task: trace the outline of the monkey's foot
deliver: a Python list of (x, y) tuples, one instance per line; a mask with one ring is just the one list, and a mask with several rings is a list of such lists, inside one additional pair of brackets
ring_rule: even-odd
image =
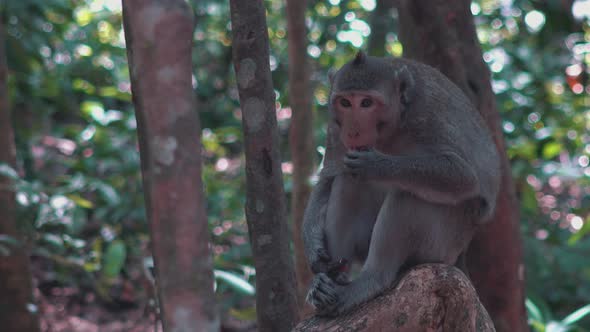
[(323, 316), (337, 316), (351, 308), (347, 306), (344, 300), (344, 290), (345, 286), (340, 285), (329, 277), (327, 274), (319, 273), (314, 278), (307, 296), (307, 301), (315, 307), (318, 315)]

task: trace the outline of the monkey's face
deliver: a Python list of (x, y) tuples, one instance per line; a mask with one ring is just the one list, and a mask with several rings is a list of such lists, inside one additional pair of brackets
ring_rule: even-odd
[(375, 147), (380, 132), (387, 121), (386, 103), (384, 97), (380, 92), (374, 91), (345, 91), (334, 93), (331, 99), (332, 104), (331, 106), (336, 124), (340, 127), (340, 138), (347, 149), (354, 150), (361, 150)]
[(391, 144), (387, 144), (398, 134), (402, 120), (407, 113), (409, 101), (413, 95), (414, 80), (412, 74), (405, 65), (395, 65), (391, 59), (379, 58), (366, 56), (363, 52), (359, 52), (354, 60), (346, 64), (336, 72), (329, 75), (331, 86), (330, 102), (329, 106), (336, 124), (340, 127), (340, 137), (345, 147), (350, 150), (360, 150), (370, 148), (380, 148)]

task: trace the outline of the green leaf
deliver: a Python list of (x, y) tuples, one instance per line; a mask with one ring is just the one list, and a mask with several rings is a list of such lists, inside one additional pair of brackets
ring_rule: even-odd
[(89, 209), (94, 207), (93, 203), (90, 201), (81, 197), (78, 195), (72, 194), (66, 195), (66, 196), (73, 201), (76, 205), (81, 207), (84, 208)]
[(242, 278), (232, 273), (224, 271), (218, 270), (214, 270), (214, 275), (217, 280), (223, 281), (231, 287), (239, 292), (243, 294), (250, 295), (255, 295), (255, 289), (252, 285)]
[(578, 309), (566, 317), (561, 321), (561, 323), (567, 325), (571, 325), (588, 315), (590, 314), (590, 304), (588, 304)]
[(540, 322), (544, 322), (544, 319), (542, 314), (539, 308), (528, 298), (526, 298), (525, 303), (525, 304), (529, 317), (534, 320)]
[(112, 86), (108, 86), (110, 87), (106, 87), (100, 88), (99, 93), (100, 96), (105, 97), (116, 97), (119, 93), (119, 91), (116, 87)]
[(558, 155), (562, 151), (563, 147), (561, 143), (553, 141), (549, 142), (543, 146), (542, 154), (544, 159), (548, 160), (552, 159)]
[(80, 106), (81, 110), (84, 114), (89, 116), (99, 123), (104, 125), (105, 116), (105, 112), (103, 104), (99, 102), (93, 101), (85, 101), (80, 104)]
[(126, 247), (123, 241), (119, 240), (115, 240), (109, 244), (103, 256), (102, 271), (103, 275), (107, 277), (113, 278), (119, 275), (120, 272), (124, 265), (126, 258)]
[(61, 236), (59, 235), (49, 233), (47, 234), (43, 234), (42, 237), (43, 240), (50, 245), (55, 249), (63, 250), (64, 248), (64, 242)]
[(10, 179), (14, 180), (18, 180), (19, 178), (18, 173), (9, 165), (5, 163), (0, 163), (0, 176), (4, 176)]
[(76, 23), (80, 26), (84, 26), (88, 24), (92, 21), (93, 17), (93, 13), (88, 9), (82, 7), (77, 9), (75, 13), (75, 17)]
[(91, 262), (84, 262), (84, 263), (82, 266), (85, 271), (90, 272), (94, 272), (98, 270), (99, 269), (98, 264)]
[(248, 307), (243, 309), (236, 309), (232, 308), (229, 310), (229, 314), (234, 317), (241, 320), (250, 321), (255, 321), (256, 319), (256, 309), (253, 305), (252, 307)]
[(104, 200), (111, 205), (116, 205), (120, 203), (120, 198), (118, 194), (115, 189), (111, 186), (107, 184), (103, 183), (97, 183), (96, 187), (98, 191), (101, 195)]
[(522, 206), (530, 213), (535, 213), (538, 209), (538, 203), (536, 197), (536, 193), (534, 189), (529, 185), (527, 184), (522, 187), (521, 202)]
[(531, 325), (533, 327), (534, 331), (541, 332), (545, 332), (545, 324), (536, 320), (532, 319), (529, 319), (529, 325)]
[(567, 241), (567, 245), (571, 246), (575, 245), (581, 239), (586, 235), (590, 233), (590, 217), (585, 220), (584, 224), (581, 229), (571, 235)]
[(545, 327), (545, 332), (565, 332), (569, 331), (569, 328), (561, 323), (562, 322), (550, 321)]

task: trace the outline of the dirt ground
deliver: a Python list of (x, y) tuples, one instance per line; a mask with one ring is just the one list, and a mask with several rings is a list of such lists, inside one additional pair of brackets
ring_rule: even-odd
[(106, 307), (95, 301), (85, 303), (80, 301), (74, 292), (70, 289), (54, 289), (54, 294), (47, 296), (43, 295), (37, 288), (37, 298), (41, 316), (41, 331), (46, 332), (145, 332), (149, 331), (158, 332), (162, 331), (161, 324), (156, 321), (156, 315), (143, 308), (140, 306), (115, 310), (116, 309)]

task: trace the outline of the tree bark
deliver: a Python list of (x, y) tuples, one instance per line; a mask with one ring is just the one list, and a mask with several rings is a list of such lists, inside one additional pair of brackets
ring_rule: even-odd
[(387, 33), (392, 31), (391, 27), (394, 23), (391, 16), (394, 5), (394, 0), (377, 0), (376, 7), (371, 14), (370, 21), (371, 33), (369, 37), (367, 50), (370, 55), (382, 57), (386, 55), (386, 41)]
[(444, 1), (440, 0), (420, 1), (399, 1), (400, 39), (404, 48), (404, 56), (426, 63), (438, 69), (447, 76), (466, 93), (484, 118), (491, 132), (501, 157), (502, 178), (501, 187), (493, 220), (478, 232), (471, 244), (467, 256), (469, 272), (483, 304), (490, 314), (498, 331), (527, 331), (526, 316), (524, 304), (524, 267), (522, 261), (522, 246), (519, 231), (519, 216), (517, 202), (509, 164), (505, 151), (505, 146), (500, 125), (501, 120), (495, 104), (495, 97), (491, 88), (490, 73), (483, 60), (470, 9), (471, 1), (465, 0)]
[[(0, 256), (0, 329), (13, 332), (32, 332), (39, 331), (38, 315), (33, 301), (32, 284), (29, 257), (22, 237), (17, 228), (15, 194), (12, 188), (12, 180), (0, 174), (0, 236), (7, 236), (19, 241), (20, 246), (11, 246), (9, 256)], [(6, 60), (3, 15), (0, 15), (0, 164), (5, 164), (16, 170), (16, 152), (11, 117), (9, 109), (7, 85), (8, 70)]]
[(308, 2), (304, 0), (287, 0), (286, 4), (289, 62), (289, 97), (292, 114), (290, 129), (289, 143), (293, 165), (293, 180), (292, 199), (291, 203), (296, 270), (298, 290), (298, 298), (301, 309), (304, 309), (306, 291), (313, 277), (305, 256), (301, 231), (304, 211), (311, 191), (310, 178), (312, 174), (314, 162), (313, 119), (311, 98), (310, 71), (307, 54), (307, 30), (305, 24), (305, 12)]
[(193, 15), (185, 1), (181, 0), (125, 0), (122, 4), (130, 74), (137, 121), (145, 200), (150, 229), (164, 331), (219, 331), (220, 325), (214, 297), (212, 264), (209, 246), (209, 235), (202, 187), (201, 166), (200, 126), (191, 79), (192, 63)]
[(269, 63), (269, 46), (265, 10), (262, 0), (230, 0), (231, 19), (233, 38), (233, 59), (242, 113), (245, 147), (247, 196), (245, 209), (256, 272), (256, 303), (259, 331), (289, 331), (298, 320), (298, 311), (293, 263), (289, 248), (290, 237), (286, 220), (286, 205), (282, 177), (275, 106), (275, 99)]
[(488, 332), (495, 331), (491, 320), (478, 298), (475, 290), (466, 276), (455, 267), (441, 264), (415, 266), (402, 278), (395, 288), (389, 290), (378, 297), (362, 305), (349, 314), (342, 315), (333, 319), (314, 317), (300, 323), (293, 331), (298, 332), (361, 331), (403, 332), (434, 331)]

